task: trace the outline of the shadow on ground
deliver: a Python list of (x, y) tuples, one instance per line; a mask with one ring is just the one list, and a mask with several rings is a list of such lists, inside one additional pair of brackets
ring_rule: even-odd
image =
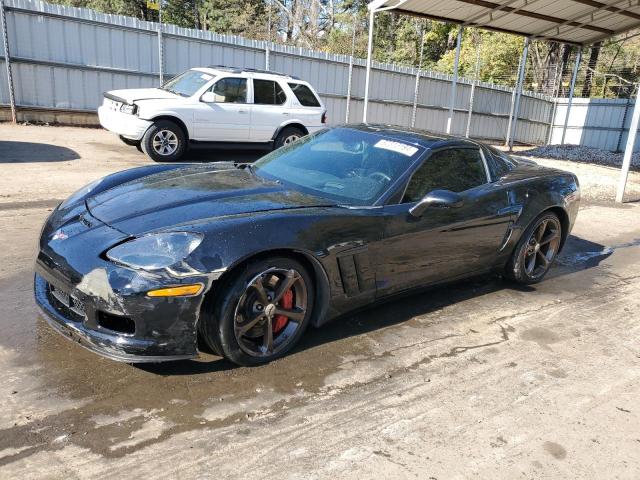
[[(417, 316), (423, 316), (453, 304), (501, 290), (508, 289), (520, 292), (531, 292), (536, 290), (536, 286), (520, 286), (503, 279), (498, 275), (485, 275), (462, 281), (428, 289), (421, 289), (397, 298), (373, 304), (345, 315), (318, 329), (310, 328), (292, 352), (298, 352), (313, 348), (323, 344), (358, 336), (380, 329), (406, 322)], [(604, 246), (576, 236), (570, 236), (555, 266), (548, 274), (548, 279), (555, 278), (598, 266), (600, 262), (610, 256), (615, 249), (632, 245)], [(216, 356), (212, 361), (183, 361), (155, 364), (140, 364), (136, 366), (150, 373), (164, 376), (204, 374), (224, 370), (236, 368), (234, 364)]]
[(0, 141), (0, 163), (26, 163), (49, 162), (56, 162), (74, 160), (81, 158), (76, 151), (68, 148), (44, 143), (21, 142), (13, 141)]

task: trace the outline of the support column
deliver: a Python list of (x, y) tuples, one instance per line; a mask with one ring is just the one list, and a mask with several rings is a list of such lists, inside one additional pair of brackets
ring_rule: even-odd
[(372, 58), (373, 40), (373, 30), (374, 26), (375, 10), (371, 9), (369, 16), (368, 48), (366, 69), (365, 86), (364, 104), (363, 113), (363, 122), (366, 123), (367, 121), (369, 94), (370, 79)]
[(529, 44), (529, 38), (526, 36), (518, 75), (518, 79), (516, 88), (515, 103), (513, 110), (513, 119), (510, 121), (508, 141), (509, 151), (511, 151), (513, 147), (513, 143), (516, 136), (516, 130), (523, 85)]
[(634, 107), (629, 131), (625, 149), (616, 197), (616, 202), (621, 203), (623, 202), (624, 193), (628, 176), (638, 128), (640, 121), (640, 102), (637, 95), (640, 94), (640, 85), (639, 83)]
[(454, 110), (458, 77), (458, 73), (459, 61), (463, 29), (461, 25), (458, 30), (455, 56), (454, 61), (454, 71), (452, 83), (451, 88), (451, 95), (450, 102), (448, 119), (447, 120), (446, 133), (450, 134), (451, 132)]
[(11, 111), (12, 122), (17, 123), (16, 105), (15, 100), (13, 82), (11, 64), (11, 58), (8, 37), (8, 29), (6, 19), (5, 7), (4, 2), (0, 0), (0, 20), (2, 31), (3, 44), (5, 55), (5, 61), (7, 80), (9, 95), (9, 100)]
[(582, 54), (582, 50), (579, 46), (578, 50), (572, 76), (570, 87), (569, 97), (563, 128), (561, 140), (561, 145), (564, 145), (565, 141), (566, 132), (568, 124), (569, 116), (573, 98), (575, 87), (577, 77)]

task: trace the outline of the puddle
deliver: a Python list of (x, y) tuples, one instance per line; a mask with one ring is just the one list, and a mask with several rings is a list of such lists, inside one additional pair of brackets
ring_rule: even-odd
[[(640, 238), (625, 243), (617, 244), (610, 246), (603, 246), (599, 250), (594, 250), (571, 252), (572, 253), (567, 252), (560, 255), (557, 260), (558, 263), (565, 266), (581, 266), (585, 264), (588, 266), (594, 266), (617, 250), (631, 247), (640, 246)], [(595, 246), (596, 244), (591, 244)]]

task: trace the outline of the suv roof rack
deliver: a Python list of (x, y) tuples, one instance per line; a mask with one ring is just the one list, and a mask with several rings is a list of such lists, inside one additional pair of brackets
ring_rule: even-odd
[(253, 73), (258, 73), (275, 75), (290, 78), (297, 80), (301, 80), (299, 77), (275, 71), (261, 69), (251, 68), (242, 68), (232, 67), (221, 65), (210, 65), (208, 68), (223, 70), (228, 72), (237, 74), (246, 72)]

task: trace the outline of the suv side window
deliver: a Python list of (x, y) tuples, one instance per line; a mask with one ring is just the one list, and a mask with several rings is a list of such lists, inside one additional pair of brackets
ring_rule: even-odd
[(247, 91), (247, 80), (242, 78), (229, 77), (227, 78), (223, 78), (213, 85), (212, 89), (213, 93), (219, 96), (218, 103), (246, 103)]
[(273, 105), (281, 105), (285, 103), (286, 99), (286, 94), (277, 82), (270, 80), (253, 79), (254, 93), (254, 104)]
[(485, 168), (480, 152), (477, 148), (452, 148), (436, 152), (429, 157), (424, 162), (413, 175), (406, 189), (402, 203), (416, 202), (423, 198), (429, 192), (438, 189), (443, 189), (455, 192), (461, 192), (486, 183), (487, 179)]
[(311, 90), (306, 85), (297, 83), (288, 83), (289, 86), (302, 106), (313, 107), (320, 107), (320, 104), (317, 98)]

